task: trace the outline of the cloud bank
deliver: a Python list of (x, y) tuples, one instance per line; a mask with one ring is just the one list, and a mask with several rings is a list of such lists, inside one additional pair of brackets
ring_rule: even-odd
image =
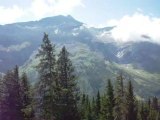
[(143, 13), (137, 13), (136, 11), (136, 13), (130, 16), (127, 15), (122, 18), (123, 19), (117, 20), (112, 20), (108, 22), (111, 23), (116, 23), (116, 27), (111, 31), (111, 36), (116, 40), (114, 41), (121, 42), (127, 42), (134, 41), (132, 42), (144, 41), (148, 41), (156, 43), (160, 43), (160, 18), (158, 18), (142, 14)]
[(2, 24), (16, 22), (16, 18), (17, 19), (23, 15), (24, 14), (22, 9), (21, 9), (17, 6), (15, 5), (9, 8), (5, 8), (7, 7), (0, 6), (0, 24)]
[(0, 51), (7, 52), (21, 51), (21, 50), (26, 48), (30, 46), (31, 44), (28, 42), (23, 42), (22, 44), (12, 45), (8, 47), (3, 47), (5, 46), (0, 45)]
[[(73, 11), (75, 7), (80, 6), (85, 6), (82, 4), (82, 0), (30, 0), (30, 5), (28, 7), (24, 9), (22, 6), (18, 5), (18, 3), (10, 7), (8, 7), (0, 5), (0, 24), (6, 24), (15, 22), (19, 22), (31, 20), (37, 20), (41, 18), (43, 18), (49, 16), (53, 16), (61, 14), (62, 15), (66, 15)], [(24, 3), (25, 5), (25, 2)]]

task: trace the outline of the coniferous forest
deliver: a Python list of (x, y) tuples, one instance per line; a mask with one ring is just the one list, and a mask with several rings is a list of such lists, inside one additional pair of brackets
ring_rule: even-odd
[(137, 99), (134, 90), (134, 86), (130, 80), (126, 81), (125, 77), (121, 72), (116, 78), (116, 82), (113, 83), (112, 80), (106, 80), (107, 82), (105, 90), (103, 93), (97, 90), (96, 96), (92, 96), (85, 93), (81, 93), (78, 84), (77, 77), (74, 70), (74, 67), (70, 59), (70, 55), (65, 46), (62, 48), (58, 55), (56, 53), (55, 45), (50, 41), (48, 35), (45, 33), (40, 47), (37, 55), (36, 56), (40, 61), (36, 68), (39, 74), (39, 78), (35, 84), (31, 84), (28, 79), (26, 72), (20, 74), (18, 66), (8, 71), (3, 77), (0, 81), (0, 120), (160, 120), (160, 108), (159, 99), (155, 96), (147, 99)]

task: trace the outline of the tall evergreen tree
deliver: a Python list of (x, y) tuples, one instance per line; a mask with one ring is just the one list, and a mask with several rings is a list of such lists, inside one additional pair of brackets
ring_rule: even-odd
[(96, 111), (96, 118), (99, 119), (100, 118), (101, 106), (101, 98), (99, 90), (98, 89), (96, 100), (95, 113)]
[(140, 110), (140, 114), (141, 120), (148, 120), (149, 115), (149, 111), (146, 105), (145, 106), (143, 102), (142, 102)]
[(152, 98), (152, 108), (155, 110), (159, 109), (158, 108), (158, 100), (156, 96)]
[(155, 96), (152, 98), (151, 105), (149, 113), (149, 120), (154, 120), (158, 119), (158, 115), (157, 117), (159, 111), (158, 98)]
[(3, 78), (0, 78), (0, 120), (3, 120), (4, 108), (4, 103), (3, 105), (4, 97), (4, 92), (5, 94), (4, 89), (4, 85)]
[(108, 116), (107, 111), (108, 113), (107, 109), (108, 110), (107, 102), (108, 102), (106, 97), (106, 93), (104, 96), (101, 96), (101, 109), (100, 120), (107, 120)]
[(93, 120), (92, 116), (91, 105), (90, 101), (89, 100), (87, 107), (87, 115), (86, 116), (87, 120)]
[(148, 107), (150, 113), (151, 107), (151, 101), (149, 97), (148, 102)]
[(59, 93), (59, 103), (57, 105), (59, 111), (57, 111), (59, 115), (57, 117), (58, 120), (79, 120), (80, 118), (78, 110), (78, 107), (79, 91), (77, 88), (77, 84), (75, 75), (71, 60), (69, 58), (69, 54), (65, 47), (63, 47), (59, 54), (57, 63), (58, 75), (58, 79)]
[(109, 120), (113, 120), (114, 118), (113, 113), (115, 102), (114, 96), (114, 92), (112, 84), (110, 80), (108, 80), (107, 93), (107, 100), (108, 112), (107, 110), (108, 116), (107, 115), (108, 119)]
[(28, 120), (33, 118), (34, 117), (34, 113), (32, 104), (32, 100), (30, 91), (30, 87), (26, 73), (23, 73), (21, 79), (21, 85), (20, 83), (21, 87), (21, 92), (22, 106), (22, 110), (24, 114), (24, 116), (23, 116), (25, 120)]
[(4, 91), (2, 103), (3, 107), (2, 105), (1, 117), (1, 120), (21, 120), (25, 119), (23, 117), (22, 107), (22, 103), (20, 93), (21, 93), (20, 89), (19, 78), (18, 68), (17, 65), (13, 71), (9, 71), (5, 76), (3, 82), (4, 80), (4, 87), (3, 91)]
[(82, 105), (85, 104), (86, 98), (86, 96), (83, 92), (82, 97), (81, 103)]
[(114, 112), (115, 120), (124, 120), (125, 118), (125, 111), (124, 104), (125, 100), (124, 91), (124, 82), (123, 84), (124, 79), (122, 73), (117, 77), (115, 92), (115, 103)]
[(131, 81), (129, 81), (126, 94), (126, 120), (137, 120), (137, 108), (135, 98), (133, 91), (133, 89)]
[(81, 97), (80, 111), (81, 115), (80, 113), (82, 119), (85, 119), (86, 107), (86, 95), (83, 93)]
[(54, 119), (54, 104), (55, 106), (54, 99), (54, 87), (56, 83), (55, 68), (55, 47), (51, 42), (49, 39), (47, 34), (45, 32), (41, 46), (40, 50), (39, 48), (39, 54), (38, 52), (37, 56), (40, 60), (40, 62), (37, 67), (37, 68), (39, 72), (40, 80), (38, 84), (38, 96), (37, 94), (38, 102), (39, 116), (41, 119), (52, 120)]
[(96, 120), (96, 101), (94, 97), (92, 99), (91, 109), (92, 111), (92, 120)]
[(112, 84), (109, 78), (108, 82), (106, 96), (105, 94), (102, 107), (101, 114), (101, 119), (104, 120), (114, 120), (113, 112), (114, 108), (114, 92)]

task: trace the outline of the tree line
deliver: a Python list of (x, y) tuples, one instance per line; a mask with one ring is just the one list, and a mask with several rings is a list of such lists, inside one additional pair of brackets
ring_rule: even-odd
[(124, 81), (125, 79), (121, 73), (117, 78), (115, 83), (113, 86), (111, 80), (109, 79), (104, 93), (102, 95), (98, 90), (96, 97), (90, 97), (89, 95), (83, 94), (81, 98), (81, 114), (82, 120), (160, 120), (160, 108), (158, 98), (156, 97), (149, 98), (148, 100), (138, 100), (134, 94), (133, 86), (131, 81), (128, 81), (128, 82), (125, 86)]
[(80, 93), (80, 89), (78, 88), (76, 75), (71, 61), (69, 57), (69, 53), (65, 47), (63, 47), (58, 55), (56, 55), (55, 46), (49, 39), (47, 34), (45, 33), (39, 50), (36, 56), (40, 61), (36, 68), (39, 74), (38, 82), (33, 85), (30, 84), (28, 79), (26, 73), (19, 75), (19, 70), (17, 65), (13, 70), (9, 70), (5, 75), (0, 81), (0, 120), (160, 120), (160, 110), (159, 105), (158, 98), (154, 97), (147, 101), (137, 100), (134, 94), (132, 82), (130, 80), (127, 85), (124, 85), (124, 78), (122, 74), (118, 76), (115, 85), (112, 84), (111, 80), (108, 80), (105, 91), (103, 94), (98, 91), (96, 96), (92, 97), (84, 93)]

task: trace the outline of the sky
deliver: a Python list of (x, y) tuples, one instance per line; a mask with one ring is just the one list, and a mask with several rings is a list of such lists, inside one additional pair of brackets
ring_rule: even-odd
[(48, 16), (63, 15), (70, 15), (79, 20), (91, 26), (101, 26), (105, 25), (109, 21), (113, 19), (121, 19), (123, 16), (128, 15), (132, 15), (137, 12), (140, 12), (146, 15), (157, 17), (160, 17), (159, 10), (160, 12), (160, 1), (158, 0), (0, 0), (0, 24), (4, 24), (16, 22), (35, 20), (39, 20), (40, 19)]
[(145, 38), (150, 38), (154, 39), (154, 42), (160, 42), (160, 36), (159, 34), (160, 30), (160, 9), (159, 4), (160, 6), (160, 0), (0, 0), (0, 24), (2, 25), (10, 23), (21, 22), (27, 21), (38, 20), (42, 18), (50, 16), (63, 15), (71, 15), (76, 19), (90, 26), (98, 27), (113, 26), (117, 26), (113, 29), (112, 34), (113, 38), (117, 40), (126, 41), (133, 39), (138, 38), (143, 35), (147, 36)]

